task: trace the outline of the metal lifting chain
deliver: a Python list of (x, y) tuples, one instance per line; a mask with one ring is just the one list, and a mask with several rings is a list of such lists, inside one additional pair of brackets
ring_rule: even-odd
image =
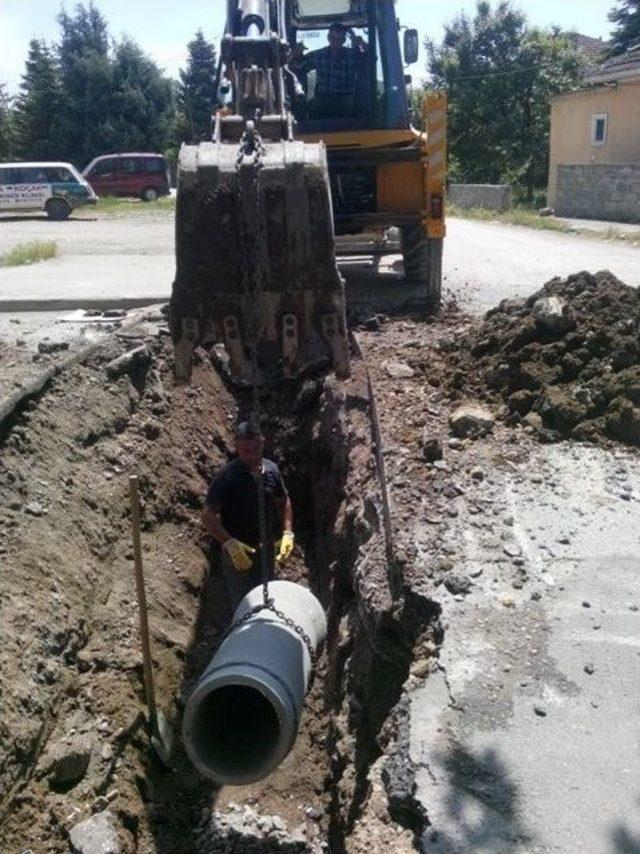
[[(254, 377), (251, 421), (259, 430), (261, 418), (258, 349), (260, 338), (258, 331), (262, 322), (259, 295), (262, 290), (263, 273), (260, 252), (261, 241), (266, 237), (262, 232), (261, 200), (262, 196), (259, 176), (265, 149), (254, 122), (247, 122), (247, 126), (240, 143), (236, 165), (237, 170), (251, 169), (251, 185), (246, 187), (253, 198), (255, 219), (253, 232), (250, 236), (245, 233), (244, 269), (251, 272), (254, 285), (252, 291), (256, 322), (251, 356)], [(302, 627), (275, 606), (275, 602), (269, 595), (269, 578), (275, 550), (267, 517), (266, 498), (262, 468), (254, 477), (257, 489), (260, 544), (260, 557), (263, 601), (230, 626), (221, 639), (221, 644), (237, 628), (265, 609), (270, 611), (301, 638), (309, 654), (311, 666), (309, 690), (314, 682), (317, 656), (312, 641)]]

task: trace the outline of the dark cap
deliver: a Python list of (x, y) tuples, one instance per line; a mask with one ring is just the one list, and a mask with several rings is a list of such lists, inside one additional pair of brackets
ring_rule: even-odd
[(349, 29), (343, 24), (339, 22), (332, 22), (329, 28), (329, 32), (334, 31), (340, 32), (341, 34), (346, 35)]
[(239, 422), (235, 429), (234, 434), (236, 440), (258, 440), (264, 438), (259, 425), (250, 421)]

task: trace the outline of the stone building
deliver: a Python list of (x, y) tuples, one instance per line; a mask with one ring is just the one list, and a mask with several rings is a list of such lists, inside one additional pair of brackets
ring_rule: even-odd
[(630, 222), (640, 222), (640, 40), (624, 54), (610, 59), (592, 69), (585, 80), (585, 89), (557, 96), (552, 101), (548, 204), (561, 216)]

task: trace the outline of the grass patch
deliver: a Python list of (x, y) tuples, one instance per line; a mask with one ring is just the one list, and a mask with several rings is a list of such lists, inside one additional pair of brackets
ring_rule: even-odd
[(0, 256), (0, 266), (7, 267), (13, 267), (27, 265), (46, 260), (55, 257), (57, 253), (57, 244), (52, 241), (35, 241), (27, 243), (21, 244), (16, 246), (8, 252)]
[(479, 208), (461, 208), (452, 204), (447, 204), (447, 214), (452, 217), (489, 222), (496, 222), (533, 228), (539, 230), (544, 230), (583, 236), (598, 240), (626, 242), (631, 245), (640, 245), (640, 233), (626, 232), (613, 226), (605, 230), (593, 229), (575, 226), (568, 222), (552, 217), (543, 217), (530, 208), (516, 207), (505, 212), (501, 212)]
[(507, 211), (501, 212), (479, 208), (461, 208), (448, 203), (447, 208), (448, 215), (460, 218), (496, 222), (524, 226), (532, 228), (568, 233), (576, 231), (572, 227), (563, 222), (550, 217), (543, 217), (530, 209), (517, 207)]
[(94, 213), (106, 217), (121, 217), (175, 212), (176, 199), (172, 196), (164, 196), (153, 202), (144, 202), (139, 199), (111, 197), (102, 197), (96, 206), (91, 209), (83, 209), (89, 216)]

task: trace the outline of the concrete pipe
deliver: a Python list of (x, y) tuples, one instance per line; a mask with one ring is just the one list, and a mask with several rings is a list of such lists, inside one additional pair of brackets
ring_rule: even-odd
[[(219, 648), (189, 699), (184, 714), (182, 730), (185, 747), (192, 762), (201, 774), (220, 785), (245, 785), (264, 779), (283, 761), (296, 740), (300, 718), (310, 678), (311, 662), (307, 647), (298, 634), (272, 612), (264, 610), (235, 629)], [(316, 650), (325, 638), (327, 630), (326, 618), (321, 605), (309, 590), (290, 582), (276, 581), (269, 584), (269, 593), (277, 608), (304, 630)], [(235, 614), (234, 622), (262, 602), (262, 588), (256, 588), (243, 599)]]

